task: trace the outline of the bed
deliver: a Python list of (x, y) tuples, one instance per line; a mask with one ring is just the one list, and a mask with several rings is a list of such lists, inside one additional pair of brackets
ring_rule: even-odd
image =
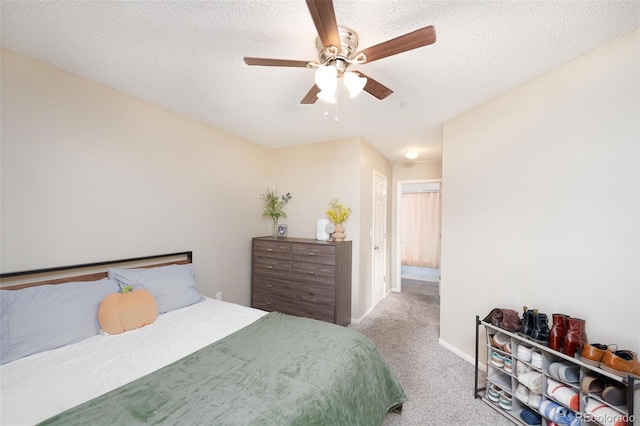
[[(380, 425), (389, 411), (399, 412), (406, 398), (401, 386), (371, 341), (356, 331), (329, 323), (254, 309), (205, 297), (196, 291), (191, 252), (185, 252), (2, 275), (3, 286), (0, 290), (1, 348), (0, 383), (0, 425), (196, 424), (221, 425)], [(157, 316), (152, 323), (117, 334), (106, 334), (95, 317), (101, 302), (128, 285), (151, 292), (157, 304)]]

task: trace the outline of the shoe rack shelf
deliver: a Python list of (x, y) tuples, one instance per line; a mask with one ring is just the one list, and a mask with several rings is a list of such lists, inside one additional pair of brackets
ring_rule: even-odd
[[(521, 416), (522, 410), (529, 410), (541, 416), (541, 425), (548, 426), (562, 423), (552, 421), (557, 419), (546, 410), (550, 403), (544, 402), (545, 413), (540, 413), (540, 401), (550, 401), (571, 411), (576, 420), (569, 425), (640, 425), (640, 420), (634, 417), (634, 401), (640, 392), (640, 381), (631, 375), (623, 378), (583, 362), (578, 358), (573, 358), (519, 334), (510, 332), (483, 321), (476, 315), (475, 381), (474, 397), (479, 398), (514, 423), (520, 425), (530, 425)], [(580, 384), (587, 377), (593, 377), (615, 386), (626, 394), (626, 405), (613, 405), (605, 400), (600, 394), (585, 393)], [(548, 385), (554, 381), (578, 394), (577, 400), (573, 399), (572, 408), (567, 401), (549, 394)], [(557, 369), (554, 375), (550, 370), (550, 365), (561, 362), (573, 371), (579, 370), (579, 381), (564, 381), (558, 378)], [(481, 326), (485, 329), (486, 344), (483, 348), (487, 354), (487, 369), (483, 387), (479, 382), (479, 354), (481, 342)], [(540, 389), (539, 397), (527, 388), (522, 377), (518, 378), (518, 371), (528, 371), (540, 373), (541, 382), (532, 387)], [(507, 336), (511, 345), (510, 352), (493, 345), (490, 337), (498, 333)], [(528, 351), (540, 353), (535, 362), (523, 355)], [(495, 394), (496, 387), (500, 389), (500, 394)], [(493, 353), (499, 354), (492, 361)], [(517, 350), (522, 345), (521, 353)], [(525, 396), (523, 389), (529, 393)]]

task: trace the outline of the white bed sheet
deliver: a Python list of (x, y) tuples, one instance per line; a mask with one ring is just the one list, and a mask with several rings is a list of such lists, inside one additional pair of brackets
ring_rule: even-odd
[(154, 324), (118, 335), (97, 335), (83, 341), (57, 349), (32, 355), (0, 366), (0, 424), (4, 426), (32, 425), (123, 385), (188, 355), (252, 323), (264, 315), (264, 311), (208, 298), (202, 302), (160, 315)]

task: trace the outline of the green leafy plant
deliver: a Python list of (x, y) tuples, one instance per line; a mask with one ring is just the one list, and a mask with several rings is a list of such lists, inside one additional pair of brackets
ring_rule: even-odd
[(326, 214), (331, 221), (336, 224), (341, 224), (347, 221), (351, 213), (351, 208), (345, 207), (342, 203), (338, 202), (338, 198), (334, 198), (330, 200), (330, 208), (326, 212)]
[(284, 219), (288, 217), (284, 209), (284, 207), (292, 197), (290, 193), (280, 196), (277, 195), (277, 189), (272, 186), (267, 186), (264, 192), (259, 197), (261, 202), (262, 214), (262, 218), (271, 218), (273, 222), (273, 236), (277, 236), (277, 226), (279, 219)]

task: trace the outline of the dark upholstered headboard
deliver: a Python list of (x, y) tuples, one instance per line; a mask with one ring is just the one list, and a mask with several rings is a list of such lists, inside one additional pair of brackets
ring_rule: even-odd
[(0, 290), (13, 290), (40, 285), (82, 281), (95, 281), (107, 277), (107, 268), (115, 267), (130, 268), (144, 268), (162, 266), (174, 264), (185, 264), (192, 263), (192, 251), (167, 254), (116, 260), (42, 269), (4, 273), (0, 274)]

